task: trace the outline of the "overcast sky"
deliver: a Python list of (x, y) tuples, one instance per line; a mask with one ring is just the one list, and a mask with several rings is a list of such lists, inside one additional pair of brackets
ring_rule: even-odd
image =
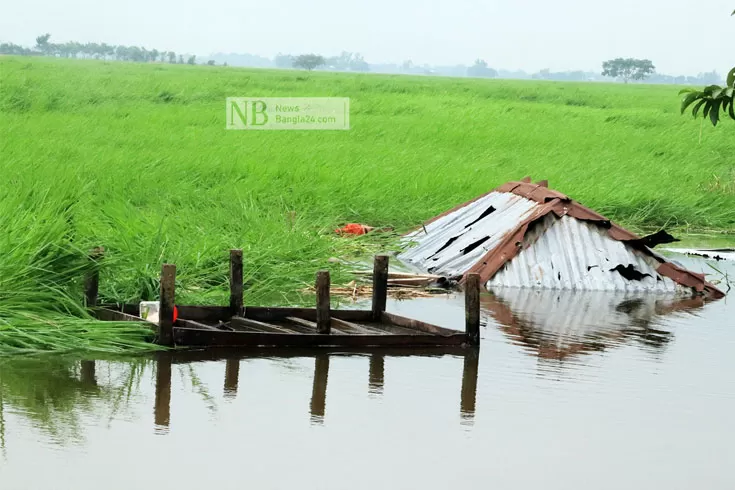
[(332, 56), (343, 50), (361, 52), (369, 63), (409, 60), (437, 65), (469, 64), (481, 57), (492, 67), (536, 71), (547, 67), (554, 71), (577, 69), (598, 71), (603, 60), (618, 57), (650, 58), (662, 74), (694, 74), (715, 69), (723, 75), (735, 60), (731, 45), (735, 29), (735, 17), (729, 16), (735, 7), (735, 0), (360, 0), (114, 0), (0, 0), (0, 41), (31, 46), (38, 34), (50, 32), (53, 42), (75, 41), (133, 45), (205, 56), (217, 52), (245, 52), (271, 57), (278, 52), (297, 54), (311, 52)]

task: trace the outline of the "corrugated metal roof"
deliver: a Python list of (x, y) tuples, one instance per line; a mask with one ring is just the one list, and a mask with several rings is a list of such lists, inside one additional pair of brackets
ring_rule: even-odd
[(401, 260), (415, 265), (432, 273), (449, 276), (462, 275), (487, 252), (497, 246), (501, 239), (537, 207), (537, 203), (511, 193), (492, 192), (473, 202), (435, 220), (406, 236), (406, 241), (416, 243), (398, 256)]
[[(621, 291), (654, 291), (658, 293), (677, 292), (677, 284), (669, 278), (661, 276), (656, 270), (659, 263), (653, 257), (642, 254), (626, 243), (611, 239), (604, 230), (597, 226), (566, 216), (559, 219), (550, 214), (545, 216), (542, 222), (526, 234), (522, 251), (510, 261), (487, 282), (487, 287), (502, 286), (572, 290)], [(630, 264), (641, 276), (639, 280), (626, 279), (615, 267), (622, 266), (627, 268)]]
[(704, 275), (691, 272), (670, 262), (647, 247), (644, 240), (563, 194), (524, 179), (520, 182), (509, 182), (491, 192), (441, 214), (405, 237), (404, 243), (416, 244), (398, 255), (400, 259), (429, 272), (454, 277), (476, 271), (488, 285), (585, 290), (672, 292), (679, 290), (689, 294), (700, 293), (715, 299), (725, 295), (705, 280)]

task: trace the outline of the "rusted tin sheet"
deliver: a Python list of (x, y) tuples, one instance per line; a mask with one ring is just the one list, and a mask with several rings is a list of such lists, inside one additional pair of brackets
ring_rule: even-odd
[[(526, 180), (506, 183), (493, 191), (440, 215), (406, 236), (406, 242), (416, 242), (415, 246), (404, 251), (398, 258), (427, 271), (450, 276), (464, 276), (468, 273), (479, 273), (483, 283), (492, 284), (491, 279), (506, 286), (591, 290), (670, 292), (684, 289), (688, 294), (699, 293), (711, 298), (725, 296), (715, 286), (705, 281), (704, 276), (676, 266), (646, 246), (640, 237), (559, 192)], [(521, 252), (524, 257), (514, 263)], [(501, 276), (494, 278), (502, 270)]]

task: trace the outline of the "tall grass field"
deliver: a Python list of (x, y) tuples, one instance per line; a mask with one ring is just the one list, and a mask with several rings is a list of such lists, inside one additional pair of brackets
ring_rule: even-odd
[[(507, 181), (531, 175), (638, 232), (661, 227), (683, 231), (735, 232), (735, 125), (724, 120), (716, 129), (679, 114), (678, 87), (636, 84), (562, 83), (242, 69), (219, 67), (0, 57), (0, 353), (85, 349), (112, 352), (143, 348), (146, 330), (139, 327), (101, 324), (88, 317), (82, 307), (81, 279), (90, 265), (85, 253), (96, 245), (106, 247), (100, 294), (104, 300), (132, 302), (156, 298), (161, 263), (178, 264), (177, 299), (182, 303), (226, 303), (228, 248), (244, 249), (247, 304), (292, 303), (319, 268), (331, 268), (337, 282), (345, 276), (337, 259), (351, 259), (391, 245), (390, 237), (379, 235), (349, 238), (335, 236), (334, 228), (352, 221), (404, 231), (449, 208)], [(225, 131), (225, 98), (239, 96), (349, 96), (351, 105), (349, 131)]]

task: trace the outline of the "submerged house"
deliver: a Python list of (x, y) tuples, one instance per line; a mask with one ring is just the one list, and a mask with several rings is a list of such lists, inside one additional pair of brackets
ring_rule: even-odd
[(703, 296), (715, 299), (725, 295), (706, 280), (704, 275), (689, 271), (673, 263), (652, 250), (655, 241), (635, 235), (562, 193), (549, 189), (546, 181), (532, 184), (529, 177), (519, 181), (509, 182), (492, 191), (456, 207), (430, 220), (421, 227), (405, 236), (406, 249), (398, 256), (400, 260), (430, 273), (458, 279), (472, 272), (479, 273), (485, 288), (505, 287), (628, 292), (648, 292)]

